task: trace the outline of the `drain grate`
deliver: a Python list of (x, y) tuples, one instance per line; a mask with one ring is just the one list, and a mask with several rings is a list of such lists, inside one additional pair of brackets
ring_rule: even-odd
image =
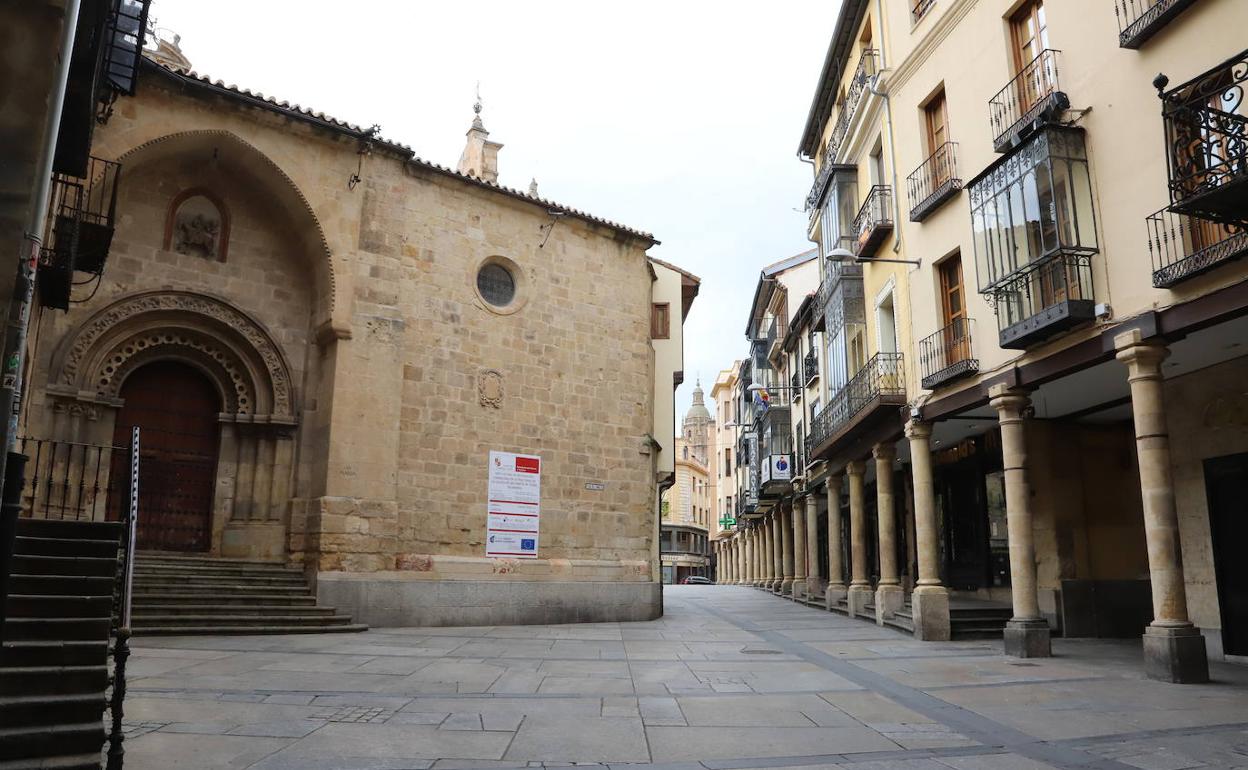
[(744, 649), (740, 652), (744, 654), (767, 655), (775, 655), (784, 654), (780, 651), (771, 649)]

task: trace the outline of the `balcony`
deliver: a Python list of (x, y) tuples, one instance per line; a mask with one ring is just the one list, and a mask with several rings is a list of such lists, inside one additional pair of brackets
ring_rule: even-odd
[(807, 462), (823, 459), (837, 442), (855, 433), (879, 416), (894, 412), (906, 403), (904, 363), (902, 353), (879, 353), (872, 357), (867, 363), (830, 401), (823, 411), (812, 420), (806, 443)]
[(894, 225), (892, 213), (892, 189), (886, 185), (876, 185), (869, 190), (862, 206), (856, 216), (853, 225), (853, 231), (856, 237), (854, 251), (857, 257), (867, 258), (874, 256), (880, 246), (893, 230)]
[(802, 397), (804, 387), (803, 386), (801, 371), (794, 371), (790, 378), (790, 388), (792, 388), (792, 399), (794, 402), (799, 401)]
[(1157, 32), (1188, 7), (1194, 4), (1195, 0), (1114, 0), (1115, 12), (1120, 30), (1119, 39), (1120, 48), (1138, 49)]
[(1090, 255), (1059, 253), (1045, 260), (1031, 264), (993, 291), (987, 299), (996, 306), (999, 331), (999, 346), (1006, 349), (1023, 349), (1093, 319), (1095, 315)]
[(828, 184), (836, 167), (836, 159), (838, 152), (869, 83), (878, 71), (878, 50), (868, 49), (862, 52), (858, 64), (847, 88), (844, 100), (840, 105), (837, 119), (827, 145), (820, 168), (806, 202), (812, 220), (816, 216)]
[(907, 184), (910, 207), (909, 219), (913, 222), (921, 222), (945, 202), (955, 196), (963, 187), (963, 182), (958, 173), (956, 158), (957, 152), (957, 143), (947, 142), (942, 145), (911, 174), (907, 177)]
[(1017, 145), (1045, 123), (1054, 122), (1069, 105), (1069, 98), (1059, 87), (1058, 50), (1046, 49), (1027, 65), (999, 92), (989, 101), (990, 119), (995, 151), (1004, 152)]
[(1171, 211), (1226, 224), (1248, 226), (1248, 119), (1245, 115), (1245, 83), (1248, 79), (1248, 49), (1209, 71), (1169, 91), (1165, 91), (1169, 79), (1160, 74), (1153, 82), (1162, 99), (1168, 164)]
[(115, 212), (120, 169), (120, 164), (92, 157), (88, 161), (86, 176), (82, 178), (61, 174), (54, 175), (50, 195), (46, 232), (37, 270), (37, 284), (40, 302), (45, 307), (68, 310), (75, 270), (101, 276), (110, 249), (115, 227)]
[(957, 318), (950, 324), (919, 342), (921, 388), (932, 390), (961, 378), (975, 374), (979, 371), (979, 362), (974, 356), (972, 344), (973, 319)]
[(925, 16), (928, 11), (934, 4), (936, 0), (912, 0), (912, 6), (911, 10), (912, 20), (912, 24), (916, 24)]
[(1248, 254), (1248, 229), (1236, 225), (1222, 224), (1174, 213), (1164, 208), (1146, 219), (1149, 236), (1149, 248), (1153, 269), (1153, 285), (1157, 288), (1170, 288), (1183, 281)]
[(805, 355), (803, 362), (804, 385), (808, 386), (818, 379), (819, 375), (819, 362), (817, 354), (812, 350)]

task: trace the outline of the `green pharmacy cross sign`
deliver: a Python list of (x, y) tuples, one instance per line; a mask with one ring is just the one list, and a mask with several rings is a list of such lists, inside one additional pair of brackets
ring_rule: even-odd
[(719, 520), (720, 528), (726, 530), (736, 525), (736, 519), (730, 516), (724, 516)]

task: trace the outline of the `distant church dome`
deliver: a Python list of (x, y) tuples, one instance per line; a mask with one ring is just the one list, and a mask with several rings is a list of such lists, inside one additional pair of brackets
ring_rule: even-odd
[(692, 396), (692, 403), (684, 418), (686, 422), (698, 420), (710, 421), (712, 419), (708, 409), (704, 403), (704, 392), (700, 385), (700, 379), (695, 386)]

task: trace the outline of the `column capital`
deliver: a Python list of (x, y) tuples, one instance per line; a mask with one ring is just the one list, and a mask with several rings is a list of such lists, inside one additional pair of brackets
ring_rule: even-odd
[(1117, 359), (1128, 366), (1133, 376), (1142, 375), (1160, 375), (1161, 364), (1170, 353), (1165, 341), (1157, 338), (1145, 339), (1137, 328), (1114, 338)]
[(1014, 412), (1020, 411), (1030, 404), (1030, 397), (1031, 389), (1003, 384), (996, 384), (989, 389), (989, 403), (993, 408), (1002, 413), (1013, 411)]
[(812, 494), (807, 496), (805, 499), (805, 507), (807, 512), (809, 513), (817, 511), (817, 500), (816, 496)]
[(872, 449), (872, 456), (878, 461), (882, 461), (891, 462), (896, 459), (897, 451), (894, 443), (890, 442), (882, 442), (874, 445)]
[(855, 460), (848, 463), (845, 468), (846, 473), (851, 476), (862, 476), (865, 474), (866, 468), (865, 462), (861, 460)]
[(930, 438), (933, 428), (931, 423), (918, 420), (908, 420), (904, 429), (904, 435), (910, 440)]

